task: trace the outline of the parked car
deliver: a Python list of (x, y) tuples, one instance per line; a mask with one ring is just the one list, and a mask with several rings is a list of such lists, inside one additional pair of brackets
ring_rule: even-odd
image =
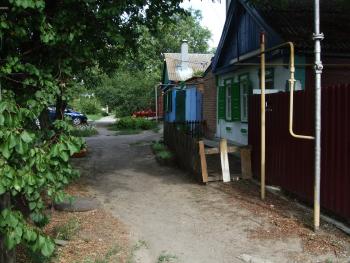
[[(78, 125), (82, 124), (87, 123), (87, 116), (79, 112), (72, 110), (74, 109), (67, 108), (64, 113), (65, 116), (70, 118), (72, 121), (73, 125), (77, 126)], [(50, 120), (54, 121), (56, 117), (56, 108), (54, 107), (48, 107), (49, 112), (49, 116)]]

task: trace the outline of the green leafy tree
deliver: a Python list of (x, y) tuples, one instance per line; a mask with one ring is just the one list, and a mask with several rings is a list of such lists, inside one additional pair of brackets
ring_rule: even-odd
[(130, 115), (132, 112), (149, 108), (153, 108), (154, 102), (154, 87), (160, 80), (163, 61), (162, 53), (171, 52), (176, 53), (180, 52), (181, 43), (185, 39), (189, 42), (190, 52), (197, 53), (208, 53), (208, 41), (211, 36), (210, 31), (200, 25), (202, 16), (199, 10), (190, 10), (185, 13), (181, 13), (172, 15), (169, 20), (159, 20), (154, 28), (148, 28), (144, 26), (139, 26), (138, 29), (140, 36), (138, 40), (136, 52), (132, 53), (127, 53), (124, 59), (121, 63), (123, 65), (113, 76), (104, 76), (97, 89), (93, 89), (95, 93), (100, 99), (103, 105), (108, 105), (111, 109), (116, 111), (118, 117)]
[[(69, 98), (74, 86), (81, 82), (86, 73), (97, 67), (104, 72), (112, 72), (126, 54), (137, 50), (137, 41), (140, 35), (140, 26), (155, 31), (159, 21), (167, 21), (175, 12), (181, 12), (179, 5), (180, 0), (150, 1), (132, 0), (128, 1), (86, 0), (10, 0), (1, 2), (0, 17), (0, 78), (1, 88), (0, 111), (0, 195), (10, 195), (13, 200), (18, 197), (25, 202), (29, 210), (29, 215), (22, 213), (18, 206), (12, 206), (0, 212), (0, 234), (4, 239), (7, 249), (12, 249), (21, 242), (32, 250), (46, 256), (50, 256), (55, 248), (52, 240), (44, 235), (33, 223), (39, 224), (46, 220), (42, 212), (45, 207), (43, 198), (58, 202), (64, 199), (64, 187), (78, 175), (69, 163), (70, 156), (79, 151), (83, 144), (82, 140), (71, 136), (72, 128), (64, 119), (63, 112), (66, 102)], [(58, 120), (52, 124), (48, 123), (47, 105), (57, 104)]]
[(139, 110), (148, 109), (153, 107), (154, 87), (158, 77), (151, 74), (147, 74), (143, 71), (135, 71), (131, 72), (127, 71), (121, 71), (110, 77), (105, 77), (99, 87), (96, 91), (96, 95), (102, 99), (104, 103), (108, 105), (115, 112), (118, 117), (129, 116), (134, 112)]

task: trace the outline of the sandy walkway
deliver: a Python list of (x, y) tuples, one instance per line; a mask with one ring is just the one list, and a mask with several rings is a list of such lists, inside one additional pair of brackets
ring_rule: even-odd
[[(89, 156), (79, 164), (83, 173), (83, 178), (87, 181), (97, 196), (111, 212), (128, 226), (131, 234), (131, 240), (135, 243), (144, 244), (137, 250), (135, 258), (142, 263), (170, 262), (193, 263), (223, 263), (246, 262), (318, 262), (317, 258), (325, 262), (329, 259), (334, 260), (334, 255), (311, 255), (303, 251), (302, 240), (298, 237), (290, 237), (271, 239), (250, 238), (249, 233), (259, 228), (267, 228), (271, 225), (266, 216), (258, 216), (242, 205), (240, 200), (221, 189), (222, 184), (218, 183), (202, 186), (194, 182), (183, 172), (177, 169), (159, 166), (155, 161), (149, 145), (151, 141), (157, 139), (161, 135), (151, 132), (130, 136), (114, 136), (114, 133), (100, 127), (100, 135), (86, 139), (91, 152)], [(348, 262), (346, 258), (342, 258), (332, 262)], [(170, 261), (157, 261), (160, 255)]]

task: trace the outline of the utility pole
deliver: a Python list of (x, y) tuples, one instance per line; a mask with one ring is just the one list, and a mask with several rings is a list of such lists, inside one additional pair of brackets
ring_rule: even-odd
[(321, 171), (321, 81), (323, 66), (321, 59), (321, 42), (324, 38), (324, 34), (320, 32), (320, 0), (315, 0), (314, 7), (315, 33), (314, 31), (313, 37), (315, 44), (315, 165), (314, 170), (315, 174), (314, 185), (314, 230), (318, 232), (320, 225), (320, 193)]
[(265, 83), (265, 34), (263, 31), (261, 34), (260, 46), (261, 52), (261, 70), (260, 68), (261, 74), (260, 78), (261, 90), (261, 169), (260, 173), (261, 181), (261, 199), (265, 201), (265, 182), (266, 160), (266, 112)]

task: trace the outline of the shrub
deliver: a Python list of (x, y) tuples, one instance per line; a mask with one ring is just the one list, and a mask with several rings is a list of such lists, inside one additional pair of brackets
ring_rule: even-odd
[(113, 125), (115, 129), (120, 130), (129, 130), (134, 129), (138, 130), (139, 129), (144, 130), (148, 130), (153, 129), (157, 127), (157, 123), (153, 121), (145, 119), (146, 118), (138, 118), (128, 117), (124, 117), (117, 121), (115, 125)]
[(54, 230), (55, 234), (57, 239), (67, 240), (71, 240), (75, 234), (79, 231), (80, 225), (77, 219), (75, 218), (70, 218), (69, 221), (61, 225), (55, 227)]
[(86, 125), (82, 126), (79, 126), (75, 128), (75, 129), (71, 131), (71, 135), (77, 137), (90, 137), (98, 134), (98, 132), (96, 128), (90, 125)]
[(173, 154), (169, 151), (165, 149), (166, 150), (163, 150), (159, 151), (156, 155), (157, 158), (164, 160), (168, 160), (173, 158)]
[(86, 114), (99, 114), (101, 111), (101, 107), (102, 109), (100, 102), (94, 97), (89, 98), (87, 97), (81, 97), (77, 103), (77, 109), (83, 113)]
[(158, 152), (166, 149), (165, 145), (159, 142), (154, 142), (152, 145), (152, 149), (156, 152)]
[(103, 117), (106, 117), (110, 115), (106, 112), (104, 111), (103, 111), (101, 112), (103, 113), (101, 113)]

